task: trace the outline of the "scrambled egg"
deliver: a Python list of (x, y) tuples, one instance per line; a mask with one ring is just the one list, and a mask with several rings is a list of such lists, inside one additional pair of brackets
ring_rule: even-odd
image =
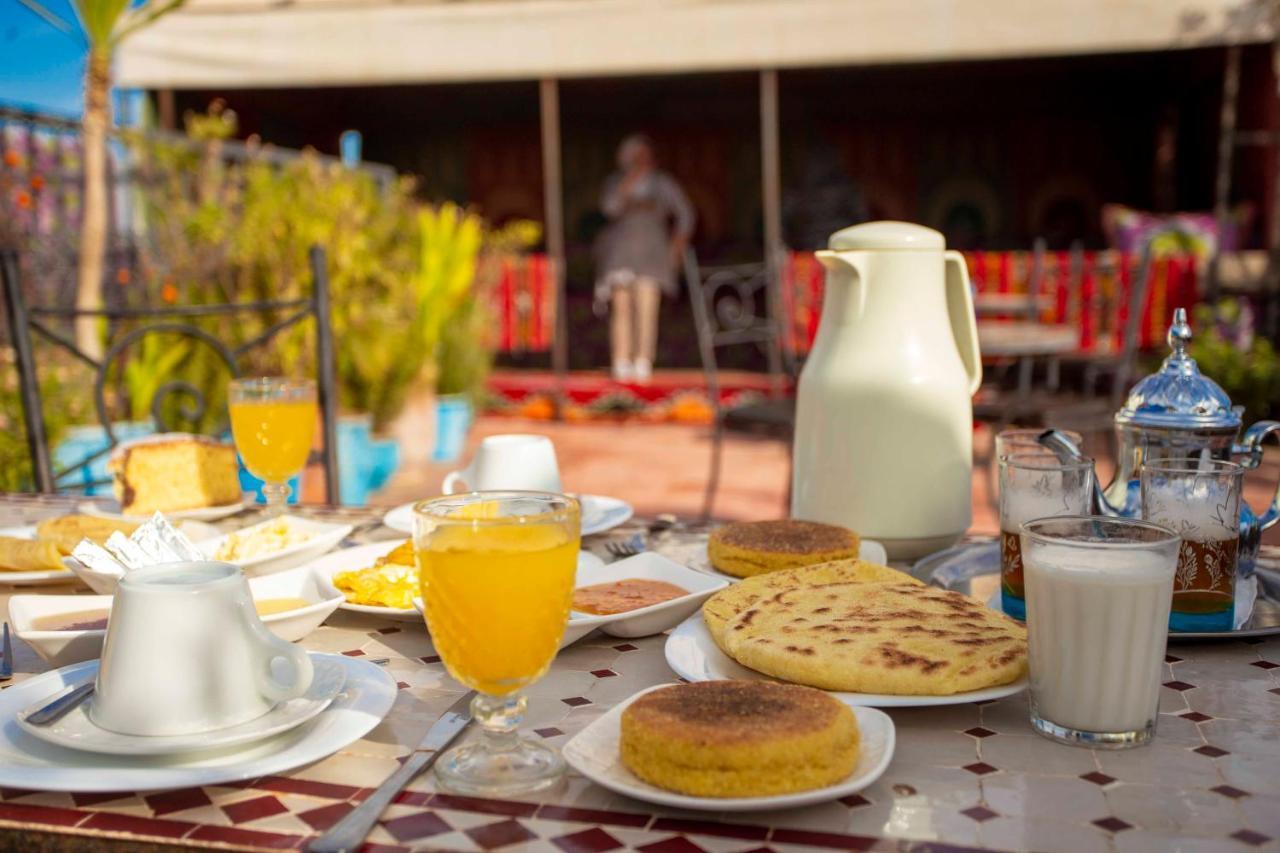
[(234, 562), (247, 560), (285, 550), (307, 541), (316, 535), (315, 531), (301, 525), (287, 515), (229, 534), (215, 554), (215, 559)]
[(373, 566), (336, 574), (333, 578), (334, 585), (343, 592), (348, 601), (355, 604), (403, 609), (413, 608), (412, 598), (419, 593), (419, 576), (415, 561), (412, 541), (406, 541), (388, 554), (378, 559)]

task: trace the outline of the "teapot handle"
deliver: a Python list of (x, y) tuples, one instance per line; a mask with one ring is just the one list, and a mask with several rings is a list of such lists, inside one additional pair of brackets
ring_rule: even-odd
[(982, 382), (982, 367), (971, 288), (966, 261), (959, 251), (946, 251), (944, 255), (947, 307), (953, 334), (970, 383), (970, 395), (977, 392)]
[[(1241, 461), (1246, 468), (1255, 468), (1261, 463), (1263, 451), (1262, 443), (1269, 434), (1276, 433), (1280, 438), (1280, 421), (1259, 421), (1251, 426), (1245, 431), (1241, 445), (1235, 447), (1235, 453), (1247, 457)], [(1280, 521), (1280, 482), (1277, 482), (1276, 493), (1268, 507), (1259, 519), (1260, 529), (1265, 530)]]

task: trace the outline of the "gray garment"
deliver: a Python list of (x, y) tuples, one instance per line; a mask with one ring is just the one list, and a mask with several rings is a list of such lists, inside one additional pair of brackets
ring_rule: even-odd
[(655, 280), (667, 295), (675, 295), (676, 279), (670, 261), (671, 234), (691, 235), (695, 222), (695, 213), (687, 197), (676, 181), (664, 172), (654, 170), (624, 193), (620, 190), (624, 175), (616, 172), (606, 180), (601, 198), (601, 208), (611, 222), (600, 239), (598, 281), (604, 283), (615, 273), (626, 272), (635, 278), (645, 277)]

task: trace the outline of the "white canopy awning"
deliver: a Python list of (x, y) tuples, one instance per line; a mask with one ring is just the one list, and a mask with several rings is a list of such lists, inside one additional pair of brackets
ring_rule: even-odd
[(1251, 19), (1252, 10), (1267, 6), (1254, 0), (744, 0), (191, 0), (184, 7), (129, 39), (121, 48), (117, 72), (120, 85), (143, 88), (243, 88), (525, 79), (868, 64), (1155, 50), (1269, 39), (1269, 24)]

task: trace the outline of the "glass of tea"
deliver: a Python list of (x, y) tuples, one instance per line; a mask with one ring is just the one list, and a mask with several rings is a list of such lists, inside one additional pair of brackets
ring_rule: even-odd
[(478, 740), (445, 753), (436, 764), (437, 779), (450, 791), (486, 796), (507, 796), (541, 789), (555, 783), (564, 770), (563, 758), (549, 746), (517, 736), (527, 703), (522, 690), (545, 674), (556, 654), (568, 620), (580, 546), (580, 510), (577, 500), (551, 492), (490, 491), (448, 496), (420, 502), (415, 507), (415, 545), (425, 616), (435, 648), (449, 674), (478, 693), (471, 708), (483, 734)]
[(1001, 456), (999, 460), (999, 509), (1001, 553), (1001, 602), (1004, 613), (1024, 621), (1026, 616), (1020, 532), (1023, 524), (1033, 519), (1058, 516), (1080, 516), (1089, 514), (1092, 494), (1093, 461), (1089, 458), (1065, 463), (1047, 449), (1036, 450), (1026, 449)]
[(1239, 541), (1239, 530), (1244, 468), (1235, 462), (1207, 459), (1144, 464), (1140, 474), (1142, 518), (1172, 528), (1182, 538), (1174, 582), (1169, 628), (1176, 631), (1231, 631), (1234, 626), (1234, 603)]

